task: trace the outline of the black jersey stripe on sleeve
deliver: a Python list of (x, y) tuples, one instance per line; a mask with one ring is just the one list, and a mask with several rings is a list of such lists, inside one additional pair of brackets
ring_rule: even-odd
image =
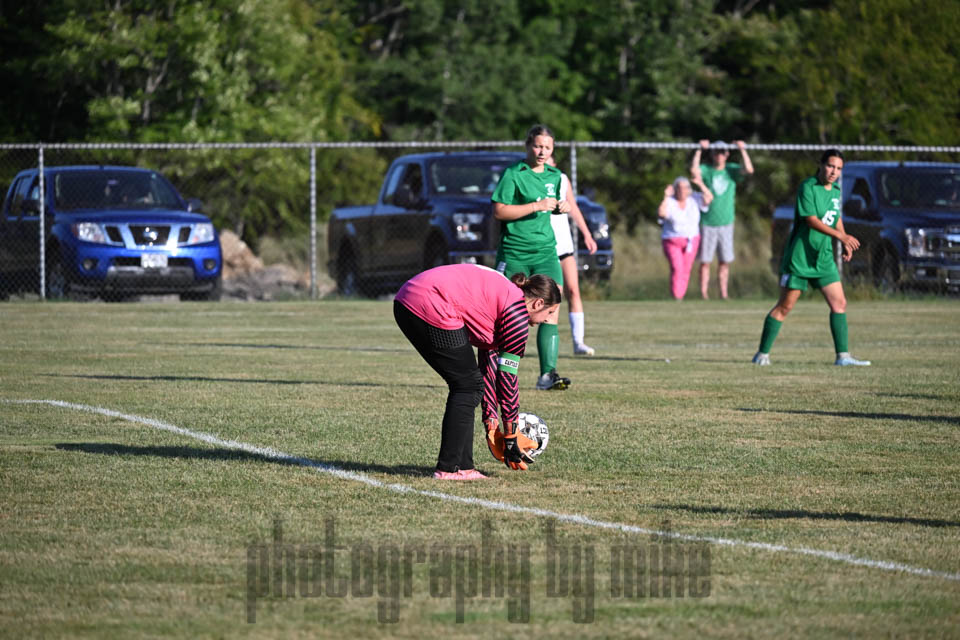
[[(529, 333), (529, 315), (525, 302), (521, 299), (508, 307), (495, 323), (495, 341), (499, 350), (520, 357), (524, 355)], [(495, 359), (491, 365), (495, 370), (492, 376), (484, 375), (484, 399), (488, 393), (492, 396), (491, 400), (498, 402), (503, 421), (515, 421), (519, 412), (519, 379), (515, 374), (497, 369)], [(487, 405), (485, 404), (483, 413), (487, 418)]]
[(529, 331), (529, 315), (524, 300), (519, 300), (507, 308), (501, 317), (497, 320), (495, 331), (499, 349), (522, 357), (524, 353)]
[(483, 383), (483, 393), (481, 403), (481, 410), (482, 420), (485, 422), (498, 419), (498, 405), (496, 383), (497, 377), (497, 353), (494, 351), (489, 351), (482, 349), (478, 349), (478, 359), (481, 370)]
[(519, 378), (514, 374), (501, 371), (497, 378), (497, 389), (500, 400), (500, 406), (504, 421), (511, 422), (516, 422), (519, 411)]

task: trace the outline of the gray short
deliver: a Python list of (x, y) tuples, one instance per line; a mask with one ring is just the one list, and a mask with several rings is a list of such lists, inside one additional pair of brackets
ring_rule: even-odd
[(734, 223), (721, 226), (701, 226), (701, 240), (699, 256), (700, 262), (707, 264), (712, 262), (716, 252), (720, 263), (731, 263), (735, 260), (734, 245)]

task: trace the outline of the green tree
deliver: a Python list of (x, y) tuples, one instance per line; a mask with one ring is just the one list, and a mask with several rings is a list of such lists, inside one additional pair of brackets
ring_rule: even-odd
[(719, 63), (726, 68), (739, 67), (733, 84), (747, 117), (742, 125), (766, 140), (851, 144), (954, 145), (960, 140), (960, 51), (954, 30), (960, 22), (960, 4), (952, 2), (934, 4), (916, 0), (836, 0), (829, 8), (800, 10), (789, 15), (758, 14), (743, 20), (731, 17), (724, 22), (725, 59)]
[(66, 86), (60, 85), (56, 78), (47, 77), (46, 70), (37, 62), (48, 52), (60, 46), (60, 42), (44, 28), (49, 16), (66, 13), (68, 2), (50, 1), (41, 3), (31, 2), (12, 2), (0, 3), (0, 60), (0, 83), (5, 88), (3, 98), (0, 102), (0, 140), (7, 142), (34, 142), (42, 140), (75, 140), (81, 138), (86, 127), (86, 100), (72, 85)]
[[(214, 0), (205, 3), (143, 0), (116, 0), (108, 4), (91, 0), (66, 0), (63, 13), (44, 28), (53, 44), (33, 64), (59, 93), (85, 96), (84, 139), (91, 141), (191, 142), (330, 141), (371, 137), (380, 133), (377, 115), (358, 104), (350, 78), (351, 61), (342, 54), (342, 37), (349, 32), (333, 0), (312, 3), (306, 0)], [(200, 150), (175, 163), (159, 167), (171, 176), (198, 176), (206, 186), (204, 198), (217, 225), (232, 227), (254, 245), (259, 234), (303, 230), (307, 223), (307, 164), (304, 153), (282, 154), (240, 150), (230, 154)], [(364, 188), (382, 173), (383, 162), (371, 153), (355, 155), (356, 171), (335, 171), (340, 159), (319, 155), (318, 188), (335, 200), (338, 194)]]
[(575, 34), (567, 65), (582, 75), (584, 88), (579, 106), (602, 124), (597, 137), (616, 140), (631, 139), (665, 140), (690, 137), (703, 128), (723, 126), (740, 115), (734, 103), (717, 85), (718, 70), (705, 65), (704, 58), (711, 50), (714, 0), (662, 0), (650, 2), (631, 0), (604, 0), (588, 4), (566, 0), (554, 0), (549, 9), (571, 18)]
[(527, 18), (518, 0), (393, 0), (356, 4), (353, 16), (363, 40), (367, 60), (358, 68), (367, 105), (383, 114), (385, 136), (400, 140), (519, 139), (532, 123), (546, 122), (564, 138), (594, 130), (597, 126), (575, 109), (583, 90), (583, 79), (569, 69), (565, 60), (573, 39), (572, 19), (541, 13)]
[(49, 80), (86, 95), (91, 139), (154, 141), (206, 141), (323, 140), (362, 137), (377, 127), (376, 117), (353, 101), (347, 65), (332, 30), (339, 17), (332, 2), (310, 3), (305, 0), (215, 0), (204, 3), (145, 0), (117, 0), (106, 5), (92, 0), (74, 0), (62, 18), (46, 27), (59, 43), (36, 62)]

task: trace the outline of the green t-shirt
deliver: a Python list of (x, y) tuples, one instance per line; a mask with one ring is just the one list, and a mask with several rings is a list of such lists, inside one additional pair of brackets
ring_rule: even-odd
[(742, 180), (741, 166), (736, 163), (727, 163), (723, 169), (718, 169), (708, 164), (701, 164), (700, 168), (704, 182), (714, 196), (707, 212), (701, 215), (701, 224), (705, 226), (722, 226), (734, 223), (736, 184)]
[[(556, 256), (556, 242), (550, 218), (552, 214), (548, 211), (539, 211), (519, 219), (508, 221), (501, 221), (499, 255), (506, 258), (519, 258), (527, 261), (540, 257)], [(559, 198), (561, 178), (560, 169), (547, 165), (542, 173), (535, 173), (524, 160), (505, 170), (491, 198), (495, 202), (510, 205), (520, 205), (538, 201), (548, 197)]]
[(807, 217), (814, 216), (830, 228), (836, 228), (840, 215), (841, 189), (836, 183), (828, 191), (815, 176), (807, 179), (801, 184), (797, 195), (793, 228), (787, 243), (780, 271), (805, 278), (818, 278), (838, 274), (834, 258), (832, 237), (810, 227), (806, 221)]

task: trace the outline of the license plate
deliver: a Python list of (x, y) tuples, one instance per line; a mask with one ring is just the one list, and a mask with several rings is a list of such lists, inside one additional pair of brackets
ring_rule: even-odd
[(149, 253), (147, 254), (142, 254), (141, 259), (141, 266), (144, 268), (166, 268), (168, 265), (168, 258), (167, 254)]

